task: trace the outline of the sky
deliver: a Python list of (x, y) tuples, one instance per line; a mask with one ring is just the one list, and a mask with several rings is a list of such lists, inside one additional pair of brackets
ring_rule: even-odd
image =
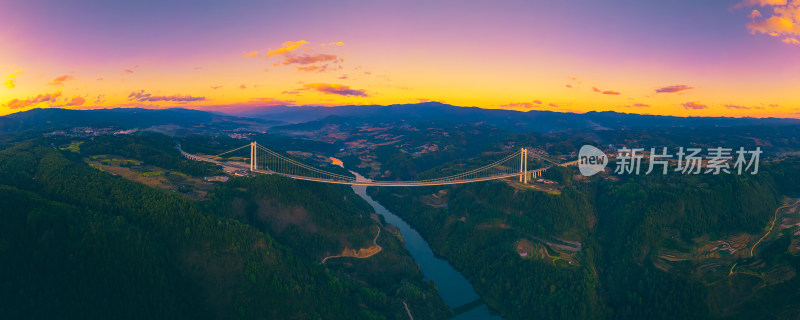
[(459, 106), (571, 112), (605, 111), (682, 116), (783, 117), (800, 118), (800, 0), (506, 1), (302, 1), (229, 1), (183, 0), (131, 1), (83, 0), (72, 1), (2, 0), (0, 10), (0, 115), (37, 108), (56, 107), (79, 109), (126, 107), (161, 108), (177, 107), (228, 112), (242, 112), (279, 105), (385, 105), (435, 101)]

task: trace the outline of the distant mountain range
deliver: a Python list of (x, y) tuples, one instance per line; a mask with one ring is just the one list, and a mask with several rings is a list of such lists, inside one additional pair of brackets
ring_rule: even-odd
[(444, 123), (483, 123), (499, 127), (509, 131), (522, 132), (526, 131), (547, 132), (570, 130), (603, 130), (627, 128), (724, 126), (781, 125), (800, 125), (800, 119), (766, 118), (689, 117), (662, 116), (630, 114), (607, 111), (603, 112), (590, 112), (582, 114), (534, 110), (525, 112), (500, 109), (486, 109), (474, 107), (461, 107), (435, 102), (426, 103), (380, 106), (371, 105), (365, 106), (320, 107), (314, 106), (284, 107), (272, 107), (257, 111), (237, 115), (293, 123), (300, 123), (318, 120), (316, 124), (334, 123), (341, 122), (342, 118), (375, 123), (405, 121), (409, 123), (429, 122)]
[(266, 120), (240, 117), (210, 112), (177, 108), (165, 109), (120, 108), (112, 109), (76, 110), (53, 108), (46, 109), (33, 109), (0, 117), (0, 132), (12, 133), (33, 130), (46, 130), (87, 126), (101, 127), (106, 126), (113, 126), (123, 128), (148, 128), (162, 126), (174, 126), (191, 129), (233, 128), (251, 126), (267, 126), (279, 123)]
[(486, 109), (474, 107), (461, 107), (434, 102), (427, 103), (379, 106), (375, 105), (330, 107), (306, 106), (290, 107), (286, 106), (266, 107), (259, 110), (231, 115), (204, 111), (175, 108), (154, 110), (150, 109), (128, 108), (88, 110), (46, 109), (34, 109), (0, 117), (0, 132), (12, 133), (30, 130), (44, 130), (84, 126), (116, 126), (122, 128), (147, 128), (161, 126), (173, 126), (197, 130), (234, 129), (240, 127), (268, 127), (281, 124), (294, 124), (312, 122), (303, 125), (304, 129), (339, 123), (344, 120), (361, 123), (391, 123), (404, 122), (411, 124), (426, 122), (444, 124), (469, 124), (482, 123), (514, 132), (554, 132), (570, 130), (607, 130), (622, 129), (719, 126), (724, 127), (763, 125), (775, 126), (790, 125), (800, 125), (800, 119), (766, 118), (685, 117), (645, 115), (610, 112), (590, 112), (582, 114), (535, 110), (526, 112), (498, 109)]

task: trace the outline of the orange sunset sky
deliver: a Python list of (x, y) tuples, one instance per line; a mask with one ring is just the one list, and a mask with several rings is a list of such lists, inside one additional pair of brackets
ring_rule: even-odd
[(278, 105), (315, 105), (396, 104), (435, 101), (461, 106), (574, 112), (601, 111), (687, 116), (782, 117), (800, 118), (800, 1), (763, 0), (709, 1), (315, 1), (10, 1), (0, 3), (0, 115), (37, 108), (56, 107), (84, 109), (122, 107), (166, 108), (173, 107), (235, 112)]

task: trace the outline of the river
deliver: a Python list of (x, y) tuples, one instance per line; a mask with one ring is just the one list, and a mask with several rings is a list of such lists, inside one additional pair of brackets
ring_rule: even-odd
[[(487, 305), (481, 302), (475, 302), (480, 298), (466, 278), (456, 270), (445, 260), (436, 257), (429, 245), (415, 229), (399, 217), (391, 212), (369, 196), (366, 192), (366, 186), (354, 186), (353, 190), (371, 205), (377, 214), (381, 215), (387, 223), (394, 225), (399, 229), (405, 241), (405, 246), (423, 271), (425, 279), (433, 280), (438, 290), (440, 295), (450, 308), (457, 308), (472, 303), (478, 306), (451, 318), (458, 320), (479, 320), (489, 319), (503, 320), (499, 315), (491, 314)], [(350, 171), (360, 180), (368, 180), (357, 173)]]

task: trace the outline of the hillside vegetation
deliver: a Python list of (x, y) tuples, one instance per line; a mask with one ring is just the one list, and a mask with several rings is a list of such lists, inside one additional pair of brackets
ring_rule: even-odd
[[(298, 251), (279, 242), (269, 234), (238, 220), (213, 214), (200, 205), (171, 192), (156, 189), (99, 171), (87, 165), (73, 151), (57, 151), (39, 141), (21, 142), (0, 152), (0, 201), (4, 223), (0, 225), (0, 288), (5, 298), (0, 301), (0, 307), (7, 318), (212, 318), (325, 319), (399, 319), (405, 316), (399, 292), (387, 293), (374, 286), (352, 280), (347, 274), (330, 269), (304, 251)], [(414, 309), (422, 314), (430, 312), (448, 312), (441, 302), (429, 298), (425, 304), (415, 304)], [(304, 208), (305, 203), (289, 194), (269, 201), (292, 201), (308, 211), (327, 210), (315, 207)], [(409, 277), (416, 292), (436, 292)], [(340, 232), (346, 228), (338, 223), (356, 223), (351, 220), (331, 222), (334, 232)], [(312, 194), (311, 190), (298, 190), (298, 194)], [(312, 248), (308, 252), (320, 252), (325, 250)], [(334, 204), (343, 208), (353, 205)], [(340, 197), (331, 201), (346, 201)]]

